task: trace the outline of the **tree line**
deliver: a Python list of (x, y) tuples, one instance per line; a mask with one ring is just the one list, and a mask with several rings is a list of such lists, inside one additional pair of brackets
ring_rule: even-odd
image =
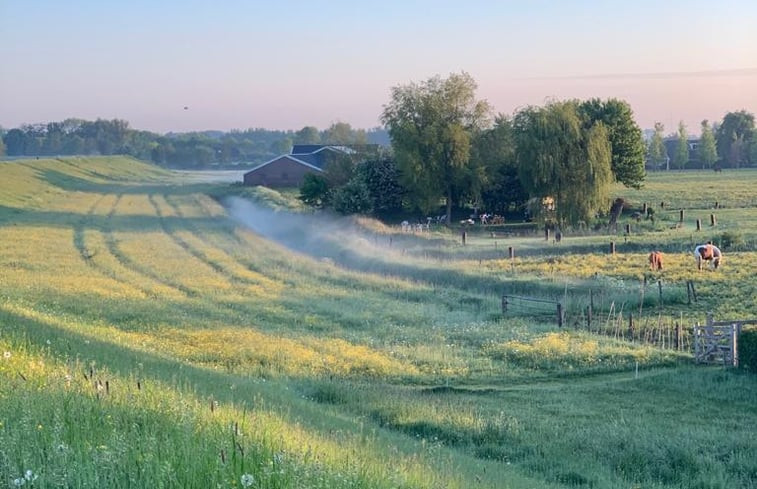
[[(522, 211), (556, 225), (588, 224), (601, 214), (610, 214), (610, 185), (616, 181), (631, 189), (643, 186), (646, 164), (655, 158), (661, 140), (656, 133), (646, 145), (628, 102), (616, 99), (601, 99), (553, 101), (541, 106), (528, 106), (511, 115), (493, 115), (488, 102), (476, 98), (476, 81), (466, 73), (454, 73), (446, 78), (436, 76), (422, 82), (392, 87), (390, 101), (385, 105), (381, 117), (391, 139), (391, 153), (378, 158), (340, 164), (337, 172), (328, 166), (323, 174), (307, 176), (300, 190), (302, 200), (312, 205), (332, 208), (339, 212), (381, 215), (405, 209), (427, 215), (443, 212), (447, 223), (451, 222), (453, 208), (474, 208), (491, 213), (505, 214)], [(734, 166), (757, 163), (750, 155), (750, 148), (757, 148), (753, 116), (743, 111), (730, 114), (713, 130), (704, 122), (700, 158), (710, 158), (710, 166), (724, 155), (723, 162), (737, 161)], [(688, 138), (684, 132), (681, 137), (688, 149)], [(709, 144), (716, 148), (708, 155)]]
[(227, 132), (213, 131), (159, 134), (130, 128), (128, 121), (117, 119), (110, 120), (100, 119), (93, 121), (71, 118), (60, 122), (28, 124), (6, 131), (0, 131), (0, 155), (13, 156), (106, 155), (125, 154), (166, 167), (175, 168), (196, 169), (253, 166), (290, 151), (294, 144), (388, 144), (388, 136), (382, 128), (366, 130), (352, 128), (349, 123), (338, 122), (323, 131), (308, 125), (297, 131), (282, 131), (262, 129), (235, 130)]
[(648, 160), (650, 168), (670, 170), (695, 167), (704, 168), (738, 168), (752, 166), (757, 166), (757, 132), (754, 115), (746, 111), (728, 112), (722, 120), (711, 125), (708, 120), (702, 120), (700, 130), (700, 138), (692, 145), (686, 125), (680, 121), (677, 131), (666, 138), (664, 134), (665, 128), (661, 122), (655, 123), (654, 132), (648, 144)]
[(615, 180), (635, 189), (643, 184), (645, 147), (640, 130), (627, 103), (619, 100), (555, 101), (540, 107), (531, 106), (516, 112), (512, 117), (500, 114), (493, 117), (490, 104), (475, 97), (476, 83), (466, 72), (395, 87), (381, 117), (391, 137), (392, 158), (355, 164), (353, 177), (338, 185), (329, 173), (308, 176), (301, 190), (303, 200), (345, 212), (386, 212), (389, 204), (416, 210), (427, 215), (436, 212), (442, 202), (446, 221), (450, 224), (453, 207), (474, 207), (495, 213), (505, 213), (529, 207), (530, 213), (561, 224), (573, 224), (589, 220), (608, 206), (610, 184)]

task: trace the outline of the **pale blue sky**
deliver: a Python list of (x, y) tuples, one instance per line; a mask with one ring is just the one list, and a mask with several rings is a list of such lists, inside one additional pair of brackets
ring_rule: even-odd
[(259, 127), (296, 130), (307, 124), (323, 128), (338, 120), (360, 127), (375, 127), (392, 86), (465, 70), (479, 82), (478, 96), (487, 99), (498, 112), (512, 113), (516, 108), (554, 98), (620, 97), (630, 102), (642, 128), (661, 120), (670, 131), (682, 119), (695, 134), (702, 119), (718, 120), (729, 110), (757, 111), (757, 0), (704, 1), (508, 1), (343, 1), (84, 1), (0, 0), (0, 123), (3, 127), (68, 118), (124, 118), (137, 128), (162, 132)]

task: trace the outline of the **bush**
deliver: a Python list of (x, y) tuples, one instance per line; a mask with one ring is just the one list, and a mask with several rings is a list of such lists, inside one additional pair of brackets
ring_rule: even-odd
[(742, 368), (754, 373), (757, 373), (757, 328), (749, 328), (742, 331), (738, 338), (738, 346), (739, 366)]
[(739, 232), (735, 231), (727, 231), (722, 233), (719, 240), (721, 247), (725, 250), (732, 250), (739, 249), (744, 246), (745, 243), (743, 235)]

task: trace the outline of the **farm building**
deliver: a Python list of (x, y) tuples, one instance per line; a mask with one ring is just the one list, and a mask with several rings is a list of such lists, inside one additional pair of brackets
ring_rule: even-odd
[(299, 187), (307, 173), (322, 173), (329, 163), (340, 158), (353, 158), (357, 155), (369, 152), (370, 148), (335, 145), (294, 145), (290, 154), (281, 155), (254, 168), (244, 175), (244, 185), (259, 185), (274, 187)]

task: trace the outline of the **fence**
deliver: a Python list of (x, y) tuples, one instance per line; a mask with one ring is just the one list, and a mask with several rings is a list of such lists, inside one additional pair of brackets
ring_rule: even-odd
[(643, 296), (639, 304), (616, 303), (613, 299), (608, 302), (605, 291), (589, 290), (585, 297), (583, 293), (560, 294), (563, 300), (549, 299), (538, 297), (508, 294), (502, 294), (502, 312), (504, 316), (522, 316), (554, 323), (559, 327), (566, 327), (585, 330), (589, 332), (624, 340), (654, 345), (661, 348), (682, 351), (690, 351), (692, 346), (691, 328), (683, 328), (683, 317), (678, 320), (657, 313), (642, 315)]
[(509, 312), (524, 313), (530, 316), (551, 316), (556, 319), (558, 327), (562, 327), (564, 323), (564, 313), (562, 304), (557, 301), (538, 298), (503, 294), (502, 299), (502, 308), (503, 316)]

